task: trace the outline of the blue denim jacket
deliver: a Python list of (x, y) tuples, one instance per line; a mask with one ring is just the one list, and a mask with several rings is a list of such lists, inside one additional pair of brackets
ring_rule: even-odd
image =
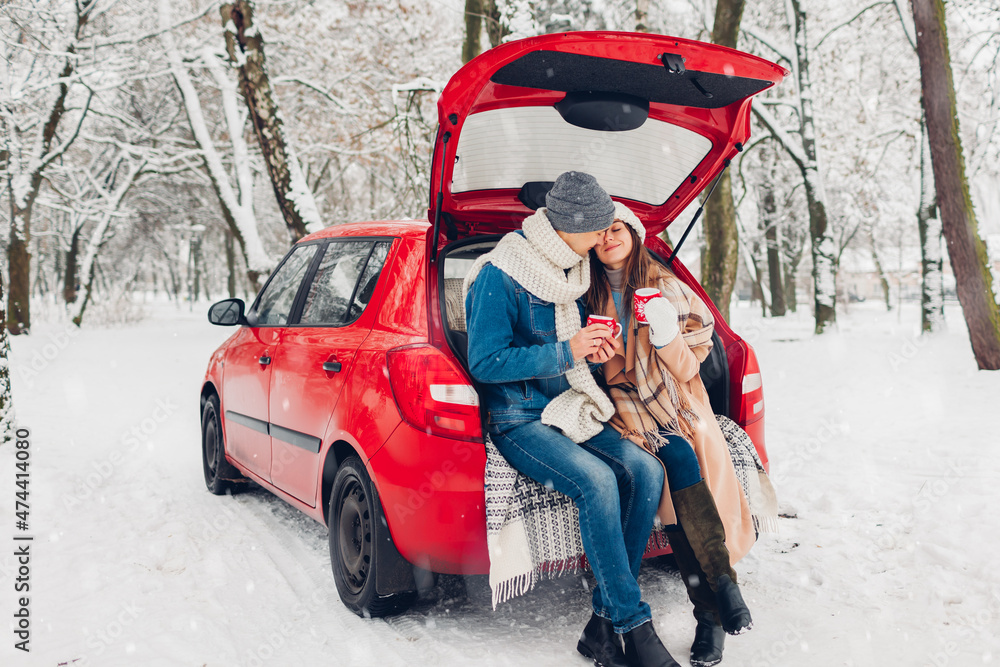
[[(569, 341), (557, 341), (554, 304), (540, 299), (499, 269), (487, 263), (478, 275), (466, 298), (466, 315), (468, 335), (468, 363), (473, 377), (481, 384), (480, 397), (487, 413), (487, 426), (495, 432), (504, 432), (518, 425), (539, 419), (542, 411), (553, 398), (570, 388), (565, 374), (574, 364)], [(577, 302), (583, 326), (585, 309), (581, 299)]]

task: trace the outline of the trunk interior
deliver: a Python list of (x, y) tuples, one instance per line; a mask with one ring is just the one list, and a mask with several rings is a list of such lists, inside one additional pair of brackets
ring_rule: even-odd
[[(450, 243), (440, 251), (438, 266), (438, 292), (441, 296), (441, 320), (444, 324), (445, 336), (451, 349), (468, 374), (467, 356), (468, 336), (465, 324), (465, 313), (462, 287), (465, 276), (479, 257), (491, 250), (501, 238), (501, 234), (470, 237)], [(730, 371), (723, 342), (716, 330), (713, 334), (713, 350), (701, 365), (700, 374), (708, 394), (715, 414), (730, 416)], [(654, 258), (665, 265), (664, 257), (647, 248)], [(676, 258), (673, 263), (680, 264)]]

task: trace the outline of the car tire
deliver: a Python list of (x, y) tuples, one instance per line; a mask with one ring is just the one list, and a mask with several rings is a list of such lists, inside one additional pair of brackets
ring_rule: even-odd
[(222, 495), (236, 491), (244, 486), (245, 480), (239, 471), (226, 459), (224, 437), (221, 423), (218, 396), (212, 394), (205, 402), (202, 418), (202, 448), (203, 468), (206, 486), (210, 492), (216, 495)]
[(357, 456), (351, 456), (343, 461), (338, 469), (332, 485), (328, 515), (329, 543), (332, 571), (341, 600), (350, 610), (362, 617), (381, 617), (402, 611), (412, 603), (416, 596), (416, 592), (406, 592), (385, 596), (378, 595), (376, 588), (377, 570), (376, 565), (379, 554), (377, 535), (378, 500), (364, 465)]

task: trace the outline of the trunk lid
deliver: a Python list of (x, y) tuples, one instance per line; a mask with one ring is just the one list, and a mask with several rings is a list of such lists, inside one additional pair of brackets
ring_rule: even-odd
[(440, 232), (449, 231), (448, 236), (516, 230), (531, 209), (543, 204), (548, 185), (567, 169), (592, 173), (612, 197), (631, 207), (652, 234), (660, 232), (700, 193), (743, 146), (750, 134), (750, 97), (778, 83), (788, 71), (756, 56), (719, 46), (660, 35), (613, 32), (575, 32), (540, 36), (503, 44), (470, 61), (451, 78), (438, 101), (439, 125), (432, 165), (429, 218), (433, 223), (439, 194), (443, 216)]

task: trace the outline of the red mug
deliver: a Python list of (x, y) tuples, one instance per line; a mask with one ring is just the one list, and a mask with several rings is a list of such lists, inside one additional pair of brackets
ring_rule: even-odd
[(648, 324), (645, 313), (645, 306), (648, 301), (654, 298), (661, 296), (660, 290), (656, 288), (641, 288), (634, 291), (634, 313), (637, 322), (641, 324)]
[(612, 329), (613, 335), (616, 338), (620, 337), (622, 330), (622, 325), (612, 317), (592, 314), (588, 316), (586, 324), (588, 326), (595, 324), (603, 324)]

